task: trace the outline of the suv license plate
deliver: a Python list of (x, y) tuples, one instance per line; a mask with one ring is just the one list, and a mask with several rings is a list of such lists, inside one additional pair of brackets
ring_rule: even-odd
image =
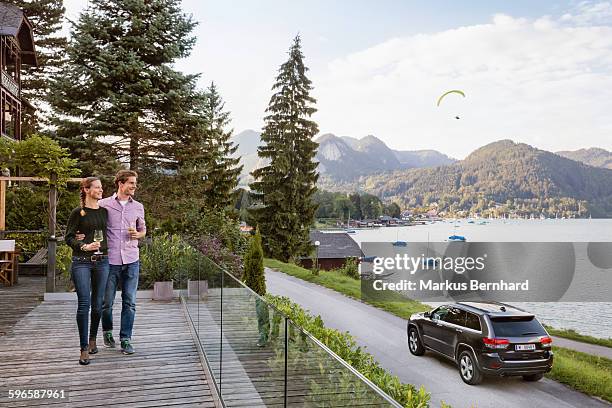
[(522, 345), (516, 345), (516, 351), (530, 351), (535, 350), (535, 344), (526, 344)]

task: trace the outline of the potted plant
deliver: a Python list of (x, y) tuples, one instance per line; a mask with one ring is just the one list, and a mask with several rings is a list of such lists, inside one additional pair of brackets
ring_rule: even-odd
[(141, 265), (142, 283), (143, 287), (147, 289), (153, 287), (153, 300), (172, 300), (174, 296), (174, 281), (180, 272), (184, 244), (178, 236), (170, 236), (167, 234), (158, 235), (153, 237), (150, 244), (143, 247), (141, 254)]

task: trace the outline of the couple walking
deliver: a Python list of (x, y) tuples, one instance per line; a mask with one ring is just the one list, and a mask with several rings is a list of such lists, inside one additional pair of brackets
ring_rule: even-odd
[[(80, 355), (79, 364), (87, 366), (90, 362), (89, 355), (98, 353), (96, 341), (100, 320), (102, 320), (104, 345), (115, 349), (116, 343), (112, 335), (113, 325), (112, 309), (118, 284), (121, 283), (122, 295), (121, 326), (119, 335), (121, 351), (125, 354), (134, 354), (131, 338), (135, 314), (136, 295), (139, 273), (139, 257), (138, 240), (144, 237), (146, 233), (143, 205), (133, 199), (137, 184), (137, 173), (130, 170), (121, 170), (116, 175), (114, 181), (116, 191), (112, 196), (102, 199), (103, 190), (100, 179), (96, 177), (89, 177), (82, 179), (80, 187), (80, 206), (74, 209), (69, 218), (65, 240), (73, 251), (71, 277), (76, 289), (78, 300), (76, 318), (80, 341)], [(91, 308), (91, 322), (88, 321)]]

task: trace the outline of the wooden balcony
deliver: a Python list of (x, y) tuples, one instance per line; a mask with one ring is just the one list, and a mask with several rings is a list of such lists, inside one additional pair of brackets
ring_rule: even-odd
[(18, 83), (5, 71), (1, 69), (1, 85), (12, 95), (16, 98), (19, 99), (19, 92), (20, 88)]
[[(215, 403), (181, 304), (177, 302), (138, 301), (133, 341), (137, 353), (126, 357), (117, 349), (109, 349), (102, 346), (101, 326), (98, 337), (99, 353), (91, 356), (91, 365), (83, 366), (78, 365), (79, 343), (75, 317), (76, 301), (40, 301), (45, 286), (43, 277), (20, 277), (20, 284), (12, 287), (0, 287), (0, 388), (0, 407), (107, 407), (112, 406), (135, 407), (160, 407), (164, 406), (191, 407), (215, 407)], [(64, 390), (64, 399), (41, 398), (9, 399), (9, 390), (44, 390)], [(115, 322), (119, 326), (121, 302), (114, 308)]]

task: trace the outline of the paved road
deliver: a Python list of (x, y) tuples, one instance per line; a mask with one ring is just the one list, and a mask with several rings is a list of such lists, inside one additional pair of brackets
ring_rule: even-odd
[(612, 348), (607, 347), (603, 346), (585, 343), (555, 336), (552, 336), (554, 345), (571, 349), (590, 354), (607, 358), (612, 360)]
[(432, 395), (432, 408), (439, 407), (441, 399), (455, 408), (471, 407), (520, 408), (528, 407), (533, 408), (605, 407), (610, 408), (612, 405), (589, 397), (552, 380), (544, 379), (536, 383), (526, 383), (520, 378), (486, 378), (479, 386), (469, 386), (462, 381), (455, 366), (450, 362), (429, 352), (425, 356), (415, 357), (408, 352), (406, 337), (406, 321), (393, 315), (323, 287), (266, 268), (267, 291), (272, 294), (287, 296), (316, 315), (320, 315), (327, 326), (343, 331), (349, 331), (356, 339), (359, 345), (365, 346), (386, 369), (398, 376), (404, 382), (424, 386)]

